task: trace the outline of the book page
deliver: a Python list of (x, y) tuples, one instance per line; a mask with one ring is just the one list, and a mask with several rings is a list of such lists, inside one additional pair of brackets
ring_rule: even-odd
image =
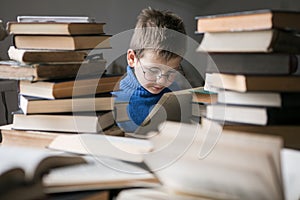
[(281, 151), (282, 165), (282, 169), (284, 185), (285, 195), (285, 199), (288, 200), (300, 199), (300, 192), (299, 188), (300, 184), (300, 173), (299, 169), (300, 163), (300, 151), (296, 150), (288, 149), (284, 149)]
[(157, 187), (153, 188), (147, 188), (129, 189), (121, 191), (118, 195), (117, 200), (151, 200), (155, 199), (162, 200), (209, 200), (209, 198), (192, 196), (183, 194), (173, 193), (166, 188), (162, 187)]
[(52, 170), (44, 179), (44, 184), (46, 187), (46, 193), (76, 191), (99, 189), (105, 189), (120, 188), (133, 187), (154, 186), (159, 184), (155, 176), (152, 174), (144, 167), (135, 163), (126, 162), (116, 159), (100, 156), (96, 157), (86, 156), (85, 159), (88, 160), (88, 164), (68, 167), (59, 169)]
[(86, 155), (101, 156), (105, 156), (133, 162), (143, 162), (143, 154), (148, 152), (152, 150), (153, 146), (149, 141), (140, 139), (120, 137), (116, 136), (111, 136), (96, 134), (79, 134), (75, 135), (62, 135), (55, 138), (49, 146), (50, 149), (58, 150)]
[(275, 167), (278, 181), (282, 184), (281, 165), (280, 158), (280, 154), (281, 150), (283, 147), (283, 141), (281, 137), (269, 135), (259, 134), (253, 134), (241, 131), (233, 131), (224, 129), (221, 125), (216, 122), (204, 118), (200, 120), (203, 127), (203, 128), (210, 129), (212, 130), (218, 126), (222, 129), (222, 134), (226, 134), (226, 137), (224, 138), (223, 139), (226, 144), (228, 144), (247, 149), (250, 151), (254, 150), (263, 152), (269, 155)]
[(142, 124), (135, 132), (136, 134), (141, 135), (146, 135), (149, 131), (153, 131), (157, 130), (159, 124), (167, 120), (170, 121), (186, 122), (190, 122), (192, 114), (192, 94), (190, 90), (181, 90), (173, 92), (165, 93), (154, 107), (145, 119)]
[[(264, 147), (264, 144), (251, 139), (252, 135), (223, 133), (209, 154), (205, 157), (200, 157), (200, 149), (205, 140), (205, 135), (211, 132), (202, 128), (191, 128), (195, 125), (172, 122), (166, 122), (162, 124), (157, 137), (160, 142), (158, 146), (154, 144), (154, 152), (157, 154), (145, 158), (145, 162), (149, 167), (156, 174), (163, 184), (175, 191), (183, 192), (188, 194), (204, 196), (212, 198), (239, 199), (281, 199), (283, 196), (282, 186), (272, 154), (273, 152)], [(171, 160), (159, 168), (158, 163), (161, 161), (165, 162), (166, 158), (173, 157), (173, 161)], [(159, 137), (160, 132), (167, 137)], [(189, 136), (194, 132), (195, 138)], [(246, 141), (250, 141), (248, 145)], [(165, 142), (165, 146), (161, 145)], [(279, 139), (278, 144), (281, 144)]]
[(25, 181), (30, 181), (38, 178), (46, 172), (52, 168), (72, 164), (76, 164), (83, 163), (86, 161), (79, 157), (73, 157), (64, 155), (60, 152), (52, 152), (52, 151), (26, 147), (6, 146), (0, 147), (1, 172), (3, 168), (6, 170), (10, 168), (12, 169), (17, 168), (21, 168), (25, 173)]

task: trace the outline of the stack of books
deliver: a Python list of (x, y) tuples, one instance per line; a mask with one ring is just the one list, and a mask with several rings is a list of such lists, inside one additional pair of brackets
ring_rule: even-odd
[(114, 98), (108, 93), (118, 88), (118, 83), (121, 77), (120, 75), (111, 75), (105, 74), (106, 62), (102, 55), (90, 55), (94, 48), (101, 49), (110, 47), (109, 39), (110, 35), (105, 34), (103, 27), (105, 23), (100, 23), (88, 20), (83, 17), (66, 17), (64, 18), (56, 16), (48, 17), (37, 17), (32, 20), (32, 16), (20, 18), (18, 22), (8, 22), (7, 27), (8, 32), (12, 35), (14, 44), (9, 49), (8, 53), (11, 60), (0, 62), (0, 77), (19, 80), (19, 110), (13, 114), (13, 122), (11, 126), (12, 129), (22, 131), (41, 131), (51, 132), (78, 133), (96, 133), (103, 132), (103, 130), (114, 125), (114, 119), (112, 111), (114, 106)]
[(285, 146), (293, 148), (300, 149), (299, 135), (300, 127), (300, 77), (296, 73), (298, 65), (297, 54), (300, 53), (300, 38), (298, 33), (300, 30), (299, 24), (294, 22), (300, 19), (300, 13), (298, 12), (271, 10), (256, 10), (241, 12), (197, 17), (197, 32), (205, 34), (197, 50), (200, 53), (207, 53), (207, 65), (205, 83), (204, 89), (218, 93), (217, 103), (206, 106), (205, 118), (216, 121), (224, 122), (224, 128), (239, 131), (246, 131), (256, 133), (261, 133), (279, 135), (284, 138)]
[(46, 17), (40, 19), (38, 18), (33, 21), (24, 21), (23, 17), (21, 22), (7, 22), (7, 31), (12, 35), (13, 45), (9, 48), (8, 53), (11, 61), (4, 61), (0, 63), (1, 68), (0, 77), (3, 78), (36, 81), (54, 79), (75, 78), (79, 72), (81, 75), (100, 74), (105, 70), (106, 63), (102, 56), (93, 56), (94, 59), (88, 59), (91, 55), (91, 49), (110, 48), (110, 35), (104, 34), (104, 27), (105, 23), (92, 22), (72, 21), (73, 17), (68, 17), (71, 19), (65, 19), (48, 17), (48, 22)]

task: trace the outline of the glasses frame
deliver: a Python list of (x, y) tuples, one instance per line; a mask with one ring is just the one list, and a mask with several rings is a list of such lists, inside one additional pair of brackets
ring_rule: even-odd
[[(160, 75), (156, 76), (156, 78), (152, 80), (150, 80), (147, 78), (146, 77), (146, 73), (147, 73), (144, 68), (139, 58), (138, 61), (140, 64), (142, 71), (144, 75), (144, 79), (146, 80), (155, 82), (159, 80), (164, 76), (165, 76), (167, 81), (169, 82), (173, 82), (175, 80), (176, 76), (176, 75), (170, 80), (169, 78), (171, 74), (163, 74), (161, 70), (159, 68), (155, 67), (151, 67), (149, 70), (149, 72), (151, 68), (155, 68), (160, 71)], [(177, 69), (176, 72), (172, 72), (172, 73), (176, 73), (177, 75)]]

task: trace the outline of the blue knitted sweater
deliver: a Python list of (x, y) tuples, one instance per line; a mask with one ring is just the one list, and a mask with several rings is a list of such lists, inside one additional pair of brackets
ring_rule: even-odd
[[(130, 121), (122, 122), (117, 123), (124, 131), (129, 132), (133, 132), (140, 126), (151, 110), (156, 103), (157, 103), (164, 93), (172, 91), (168, 88), (164, 88), (159, 94), (153, 94), (148, 91), (142, 86), (140, 84), (134, 74), (133, 69), (129, 66), (127, 66), (127, 74), (120, 82), (120, 91), (112, 92), (115, 96), (115, 103), (122, 102), (129, 102), (127, 109), (127, 113)], [(177, 84), (174, 83), (169, 87), (173, 89), (178, 89)]]

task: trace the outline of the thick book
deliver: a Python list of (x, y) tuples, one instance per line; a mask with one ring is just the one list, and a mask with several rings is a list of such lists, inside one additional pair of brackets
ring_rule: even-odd
[(101, 60), (89, 62), (88, 61), (84, 62), (61, 62), (55, 63), (57, 62), (47, 63), (36, 63), (26, 64), (11, 60), (6, 61), (0, 61), (0, 78), (4, 79), (21, 80), (35, 81), (56, 79), (75, 78), (79, 73), (83, 76), (98, 74), (102, 74), (105, 70), (106, 66), (106, 60)]
[(283, 144), (285, 148), (289, 148), (293, 149), (300, 150), (300, 135), (298, 134), (300, 131), (300, 126), (298, 125), (269, 125), (267, 126), (255, 125), (236, 123), (231, 123), (227, 122), (223, 123), (220, 123), (220, 121), (211, 120), (204, 117), (202, 117), (200, 121), (201, 125), (204, 126), (210, 126), (211, 124), (218, 123), (221, 125), (223, 130), (228, 131), (233, 131), (237, 133), (241, 132), (254, 134), (254, 135), (258, 134), (267, 135), (272, 135), (281, 137), (283, 140)]
[(299, 171), (297, 167), (300, 163), (300, 151), (286, 148), (281, 151), (281, 157), (282, 161), (281, 163), (283, 171), (284, 180), (285, 198), (287, 200), (291, 199), (296, 199), (300, 196), (300, 192), (297, 188), (300, 183), (300, 175)]
[(31, 49), (35, 49), (68, 50), (80, 50), (100, 48), (100, 49), (105, 48), (111, 48), (110, 39), (111, 35), (77, 35), (71, 36), (51, 35), (14, 35), (13, 38), (14, 46), (17, 48)]
[(71, 22), (67, 23), (57, 22), (13, 22), (11, 21), (7, 23), (7, 30), (10, 34), (19, 35), (23, 34), (30, 35), (87, 35), (100, 34), (104, 34), (104, 30), (103, 28), (105, 23), (77, 23)]
[(84, 50), (75, 51), (71, 50), (47, 50), (25, 49), (18, 49), (13, 46), (10, 46), (8, 51), (8, 55), (11, 60), (15, 60), (19, 62), (30, 63), (38, 63), (59, 62), (81, 62), (87, 60), (87, 55), (88, 57), (89, 52)]
[(128, 115), (127, 108), (129, 104), (129, 102), (115, 102), (114, 107), (114, 115), (116, 122), (122, 122), (129, 121), (130, 119)]
[[(46, 131), (24, 130), (17, 130), (12, 128), (13, 124), (10, 124), (6, 125), (0, 126), (0, 140), (1, 146), (21, 146), (39, 148), (47, 148), (51, 143), (57, 136), (68, 135), (73, 134), (69, 132), (56, 132)], [(124, 136), (124, 132), (121, 131), (119, 127), (115, 126), (113, 126), (106, 129), (103, 132), (104, 135), (120, 136)], [(1, 139), (1, 134), (2, 136), (2, 142)]]
[(199, 124), (187, 124), (175, 122), (164, 122), (160, 127), (159, 131), (154, 134), (150, 139), (154, 145), (154, 149), (151, 155), (145, 155), (145, 162), (158, 178), (164, 187), (169, 191), (178, 194), (189, 195), (194, 197), (212, 199), (283, 199), (284, 193), (282, 173), (280, 158), (280, 152), (282, 148), (282, 140), (279, 136), (263, 135), (256, 135), (243, 132), (232, 132), (223, 130), (217, 123), (206, 127)]
[(18, 130), (25, 130), (48, 131), (61, 132), (84, 133), (103, 133), (103, 130), (113, 125), (114, 123), (114, 118), (112, 112), (108, 110), (108, 112), (89, 113), (71, 114), (39, 114), (27, 115), (14, 113), (13, 119), (12, 128)]
[(1, 145), (4, 146), (20, 146), (38, 148), (46, 148), (53, 140), (55, 138), (60, 135), (69, 134), (69, 133), (54, 132), (38, 131), (22, 130), (18, 130), (12, 129), (12, 124), (10, 124), (6, 125), (0, 126), (0, 131), (2, 135), (2, 140)]
[(114, 110), (114, 98), (108, 95), (101, 95), (90, 97), (92, 96), (82, 96), (75, 98), (51, 99), (45, 99), (29, 96), (20, 95), (19, 100), (19, 106), (21, 110), (22, 110), (24, 114), (49, 113), (69, 113), (73, 112), (96, 111), (105, 111)]
[(20, 94), (24, 95), (29, 96), (44, 98), (50, 99), (63, 98), (75, 96), (89, 95), (94, 94), (110, 92), (119, 89), (119, 82), (122, 76), (115, 75), (117, 76), (108, 76), (99, 78), (95, 77), (80, 79), (75, 79), (51, 81), (42, 81), (34, 82), (24, 81), (20, 81)]
[(148, 188), (131, 188), (124, 190), (123, 190), (118, 194), (117, 199), (118, 200), (147, 200), (151, 199), (168, 200), (172, 199), (173, 200), (199, 200), (204, 199), (206, 198), (185, 194), (177, 193), (173, 191), (168, 190), (168, 188), (161, 186), (162, 187)]
[(260, 53), (210, 53), (207, 58), (207, 62), (206, 73), (223, 73), (238, 74), (261, 75), (285, 75), (292, 74), (297, 71), (298, 65), (298, 60), (297, 55), (292, 54), (274, 53), (268, 53), (264, 54)]
[(213, 92), (207, 91), (203, 88), (205, 87), (201, 87), (193, 89), (192, 88), (191, 92), (193, 96), (192, 97), (192, 102), (195, 103), (215, 103), (217, 100), (218, 94)]
[(235, 131), (240, 132), (246, 132), (254, 134), (259, 134), (274, 135), (282, 137), (284, 142), (284, 147), (291, 149), (293, 149), (300, 150), (300, 135), (299, 137), (300, 126), (294, 125), (285, 125), (287, 126), (279, 125), (264, 126), (254, 125), (248, 125), (242, 124), (244, 125), (238, 124), (226, 124), (223, 128), (227, 130)]
[(243, 31), (241, 32), (209, 32), (205, 33), (203, 38), (197, 50), (197, 51), (202, 52), (265, 52), (271, 52), (294, 53), (300, 53), (300, 36), (293, 32), (285, 31), (277, 29), (271, 29), (269, 30)]
[(275, 10), (265, 9), (260, 10), (252, 10), (236, 12), (227, 13), (210, 15), (202, 16), (198, 16), (195, 18), (197, 22), (197, 32), (201, 33), (204, 32), (213, 32), (236, 31), (259, 30), (275, 28), (291, 30), (300, 30), (300, 25), (296, 22), (300, 20), (300, 12), (294, 11)]
[(85, 157), (88, 161), (88, 165), (75, 166), (71, 166), (67, 168), (57, 169), (51, 171), (43, 180), (45, 192), (47, 194), (67, 192), (79, 192), (100, 190), (104, 191), (108, 190), (110, 191), (116, 189), (116, 190), (129, 188), (144, 187), (154, 187), (159, 186), (159, 180), (140, 163), (126, 162), (118, 159), (114, 159), (108, 156), (94, 156)]
[[(64, 151), (79, 154), (86, 155), (101, 156), (105, 156), (130, 162), (143, 162), (143, 155), (150, 152), (153, 148), (153, 144), (149, 141), (144, 139), (123, 137), (105, 135), (95, 134), (78, 134), (66, 135), (67, 134), (56, 137), (49, 145), (48, 148), (55, 150)], [(64, 141), (68, 141), (67, 143)]]
[(158, 129), (159, 124), (165, 121), (173, 121), (189, 123), (192, 116), (192, 108), (191, 104), (192, 100), (192, 94), (191, 89), (184, 89), (186, 90), (181, 90), (165, 93), (153, 107), (147, 116), (142, 123), (135, 132), (136, 135), (147, 135), (150, 131), (154, 131)]
[(288, 93), (284, 92), (280, 93), (276, 92), (244, 92), (246, 93), (226, 90), (220, 90), (217, 96), (217, 100), (219, 103), (236, 105), (257, 106), (278, 107), (300, 107), (300, 93)]
[(300, 115), (300, 107), (292, 108), (285, 108), (263, 107), (256, 107), (242, 106), (234, 105), (216, 104), (211, 105), (207, 105), (206, 112), (206, 117), (209, 119), (227, 122), (230, 122), (246, 124), (260, 125), (264, 126), (269, 125), (300, 125), (299, 119)]
[(73, 165), (87, 163), (84, 159), (78, 156), (72, 156), (65, 153), (49, 151), (49, 150), (25, 147), (9, 146), (2, 146), (0, 149), (0, 157), (1, 161), (0, 174), (0, 199), (41, 199), (46, 197), (43, 191), (42, 178), (48, 173), (55, 168), (64, 167)]
[(270, 91), (279, 92), (300, 92), (300, 76), (285, 75), (281, 76), (271, 75), (270, 76), (266, 75), (243, 75), (239, 74), (235, 75), (231, 74), (213, 73), (208, 75), (209, 79), (210, 80), (205, 83), (207, 88), (218, 88), (225, 89), (242, 92), (251, 91), (265, 91), (272, 92)]
[[(281, 166), (283, 179), (284, 195), (284, 199), (289, 200), (297, 199), (300, 195), (298, 188), (299, 183), (300, 185), (300, 175), (299, 171), (297, 167), (299, 166), (300, 162), (300, 151), (285, 148), (280, 151), (281, 159)], [(147, 200), (151, 199), (168, 200), (172, 199), (173, 200), (191, 200), (208, 199), (203, 196), (196, 196), (184, 193), (177, 193), (169, 188), (163, 187), (147, 188), (131, 188), (126, 190), (122, 190), (117, 197), (118, 200)], [(219, 200), (220, 198), (215, 197)], [(255, 197), (255, 194), (252, 195)], [(215, 198), (208, 198), (213, 199)]]
[(19, 15), (21, 16), (17, 16), (17, 22), (47, 22), (68, 23), (72, 22), (79, 23), (93, 23), (95, 22), (95, 18), (87, 16), (46, 16), (28, 15)]

